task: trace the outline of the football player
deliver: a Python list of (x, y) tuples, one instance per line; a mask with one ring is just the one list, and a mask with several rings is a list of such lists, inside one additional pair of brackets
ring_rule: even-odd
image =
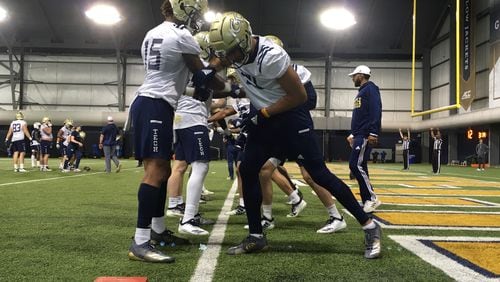
[(40, 130), (41, 123), (36, 121), (33, 125), (33, 129), (31, 133), (32, 139), (30, 146), (31, 144), (31, 150), (32, 154), (31, 156), (32, 168), (35, 167), (40, 167), (40, 143), (41, 139)]
[(80, 133), (81, 133), (81, 126), (75, 125), (68, 139), (67, 152), (67, 157), (64, 164), (62, 172), (66, 173), (70, 171), (70, 167), (69, 162), (74, 157), (75, 159), (73, 171), (76, 172), (80, 172), (79, 165), (81, 159), (83, 154), (83, 138)]
[(191, 33), (201, 27), (203, 14), (207, 11), (207, 0), (165, 0), (161, 7), (165, 21), (147, 32), (141, 47), (141, 52), (146, 72), (143, 84), (138, 88), (136, 96), (131, 104), (130, 115), (133, 121), (136, 159), (143, 160), (145, 173), (138, 190), (138, 215), (135, 234), (127, 256), (133, 260), (165, 263), (174, 262), (174, 258), (155, 248), (155, 244), (166, 243), (185, 244), (190, 242), (175, 236), (165, 226), (164, 214), (166, 198), (166, 182), (171, 172), (170, 161), (172, 156), (173, 122), (174, 113), (178, 100), (185, 92), (189, 79), (189, 72), (193, 73), (192, 80), (194, 88), (192, 95), (195, 99), (206, 100), (210, 96), (210, 88), (223, 90), (225, 86), (224, 81), (215, 75), (215, 70), (204, 66), (199, 57), (201, 49)]
[(40, 129), (41, 137), (41, 162), (40, 171), (51, 171), (51, 170), (48, 166), (48, 161), (50, 154), (50, 149), (52, 149), (53, 136), (52, 131), (52, 125), (51, 121), (49, 117), (44, 117), (42, 120)]
[(60, 156), (60, 160), (59, 169), (63, 169), (64, 167), (65, 160), (67, 159), (67, 153), (68, 139), (71, 133), (71, 128), (74, 122), (70, 119), (66, 119), (63, 126), (59, 130), (56, 137), (56, 148), (59, 152)]
[(403, 170), (409, 170), (410, 165), (409, 164), (409, 158), (410, 138), (410, 131), (411, 130), (407, 129), (407, 133), (405, 136), (402, 132), (401, 128), (399, 128), (399, 132), (401, 139), (402, 143), (403, 155), (403, 166), (404, 164)]
[(9, 127), (8, 132), (6, 136), (5, 143), (7, 148), (10, 146), (9, 141), (11, 138), (12, 144), (11, 150), (13, 151), (13, 163), (15, 172), (28, 172), (24, 168), (24, 158), (26, 150), (25, 137), (32, 141), (31, 135), (28, 130), (26, 121), (24, 121), (24, 114), (20, 111), (16, 113), (16, 120), (12, 121)]
[[(259, 172), (262, 166), (270, 157), (286, 155), (301, 159), (305, 168), (317, 184), (326, 188), (361, 224), (365, 233), (365, 258), (375, 258), (380, 256), (381, 248), (381, 227), (367, 215), (359, 205), (348, 186), (327, 169), (313, 131), (312, 119), (309, 112), (299, 106), (307, 101), (307, 93), (299, 77), (292, 67), (288, 54), (281, 48), (275, 48), (275, 44), (269, 39), (259, 36), (253, 36), (249, 22), (238, 13), (228, 12), (211, 24), (209, 36), (211, 47), (220, 59), (222, 64), (232, 64), (237, 66), (236, 70), (242, 80), (247, 96), (257, 111), (247, 124), (249, 130), (244, 159), (240, 165), (240, 171), (243, 182), (243, 193), (250, 233), (239, 245), (229, 248), (228, 254), (232, 255), (262, 251), (268, 248), (267, 240), (262, 231), (260, 207), (262, 202), (262, 194), (259, 183)], [(283, 138), (290, 141), (285, 144), (280, 142)]]
[(443, 142), (440, 130), (437, 128), (435, 133), (433, 128), (430, 128), (430, 134), (434, 141), (433, 142), (432, 166), (432, 168), (433, 174), (437, 174), (436, 175), (440, 173), (441, 161), (441, 147)]

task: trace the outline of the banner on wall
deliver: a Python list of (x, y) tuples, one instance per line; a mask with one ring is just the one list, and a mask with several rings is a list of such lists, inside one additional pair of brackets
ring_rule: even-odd
[(475, 54), (476, 48), (474, 40), (475, 24), (476, 26), (475, 13), (473, 7), (473, 0), (461, 0), (460, 23), (461, 28), (460, 73), (460, 88), (461, 92), (460, 103), (465, 110), (469, 109), (476, 95), (476, 81), (475, 58)]
[(500, 36), (500, 1), (495, 0), (492, 8), (490, 11), (490, 62), (489, 67), (490, 71), (489, 75), (490, 103), (490, 107), (493, 107), (500, 99)]

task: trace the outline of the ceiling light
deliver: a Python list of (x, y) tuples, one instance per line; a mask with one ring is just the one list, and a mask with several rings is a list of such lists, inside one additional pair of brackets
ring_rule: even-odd
[(98, 4), (93, 6), (88, 10), (85, 13), (86, 16), (91, 19), (98, 24), (107, 25), (113, 25), (117, 23), (122, 19), (119, 12), (118, 11), (115, 7), (107, 5), (102, 4)]
[(342, 30), (346, 29), (357, 23), (352, 13), (343, 8), (332, 8), (321, 13), (320, 18), (321, 23), (326, 27), (330, 29), (338, 30)]
[(4, 21), (7, 17), (7, 12), (4, 8), (0, 7), (0, 21)]
[(204, 18), (207, 23), (210, 23), (222, 17), (222, 14), (220, 12), (216, 12), (209, 10), (204, 14)]

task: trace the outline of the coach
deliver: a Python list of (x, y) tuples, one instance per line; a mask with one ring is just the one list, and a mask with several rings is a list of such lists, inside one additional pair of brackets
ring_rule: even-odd
[(113, 118), (109, 115), (107, 118), (107, 125), (103, 127), (103, 128), (100, 134), (99, 144), (99, 148), (104, 151), (105, 159), (105, 171), (110, 174), (111, 170), (111, 158), (116, 166), (116, 172), (119, 172), (121, 168), (121, 165), (115, 153), (116, 145), (117, 143), (116, 138), (118, 134), (118, 129), (114, 122)]

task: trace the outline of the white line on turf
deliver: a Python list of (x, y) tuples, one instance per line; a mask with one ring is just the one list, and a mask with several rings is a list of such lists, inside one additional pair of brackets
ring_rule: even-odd
[[(46, 181), (62, 179), (77, 177), (88, 176), (106, 173), (104, 172), (96, 172), (92, 173), (82, 173), (74, 175), (65, 176), (53, 177), (51, 178), (35, 179), (23, 181), (5, 183), (1, 183), (0, 186), (6, 186), (22, 184), (29, 183)], [(127, 169), (122, 169), (122, 171), (130, 170), (134, 170), (138, 168), (129, 168)]]
[(391, 235), (388, 237), (395, 241), (424, 260), (445, 272), (449, 276), (457, 281), (498, 281), (498, 278), (489, 278), (475, 271), (474, 270), (459, 263), (454, 259), (442, 254), (434, 249), (422, 243), (422, 240), (439, 241), (452, 241), (475, 242), (499, 242), (500, 238), (490, 237), (448, 237), (426, 236), (403, 236)]
[(207, 249), (202, 254), (198, 261), (197, 266), (194, 273), (191, 277), (190, 281), (194, 282), (201, 281), (212, 281), (218, 258), (224, 238), (228, 220), (230, 216), (225, 213), (231, 210), (237, 188), (237, 180), (235, 180), (230, 190), (219, 215), (208, 240)]
[(411, 185), (405, 184), (401, 184), (401, 183), (397, 185), (409, 188), (414, 188), (416, 187)]

